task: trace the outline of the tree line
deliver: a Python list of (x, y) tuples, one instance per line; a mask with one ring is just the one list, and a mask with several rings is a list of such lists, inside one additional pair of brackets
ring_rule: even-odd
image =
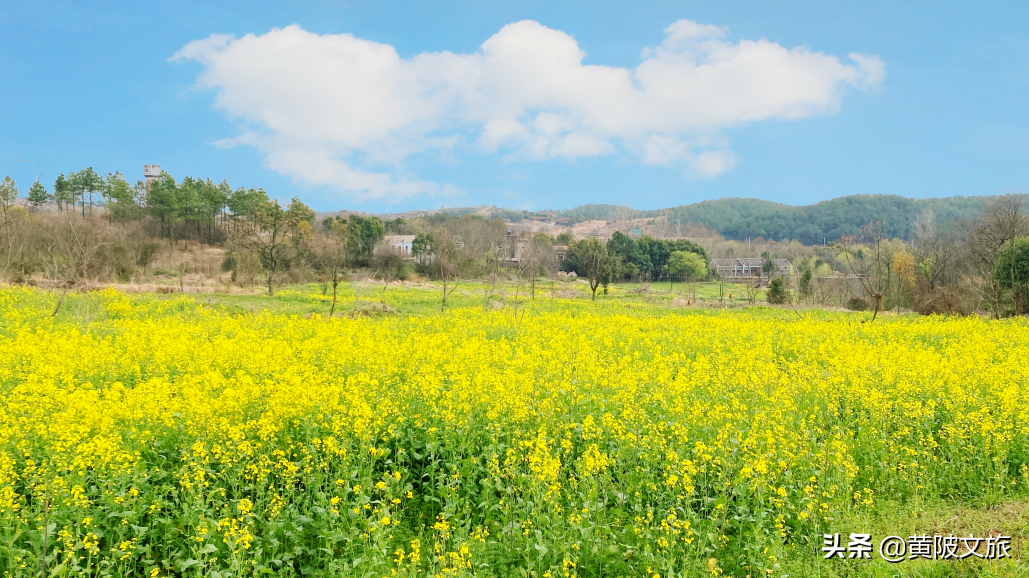
[[(1022, 199), (1016, 195), (987, 199), (976, 214), (945, 227), (930, 208), (913, 217), (911, 237), (908, 241), (892, 235), (884, 220), (870, 220), (853, 235), (844, 235), (824, 245), (804, 246), (797, 244), (760, 244), (772, 249), (763, 253), (766, 262), (777, 256), (791, 258), (796, 274), (772, 280), (765, 297), (772, 303), (809, 303), (872, 311), (873, 320), (881, 311), (910, 309), (925, 314), (964, 314), (983, 313), (995, 318), (1026, 314), (1025, 300), (1029, 292), (1029, 220)], [(718, 257), (732, 258), (739, 249), (731, 242), (713, 244)]]
[[(217, 184), (211, 180), (186, 176), (178, 183), (168, 172), (162, 172), (149, 185), (140, 180), (131, 186), (119, 171), (100, 176), (91, 166), (81, 170), (57, 176), (50, 191), (39, 180), (30, 187), (26, 201), (31, 208), (37, 209), (49, 204), (55, 205), (58, 213), (77, 210), (83, 218), (101, 210), (110, 222), (142, 220), (152, 216), (156, 221), (156, 236), (169, 239), (174, 244), (179, 240), (201, 239), (210, 242), (218, 239), (215, 224), (229, 224), (231, 220), (251, 217), (268, 197), (262, 189), (233, 188), (224, 180)], [(8, 176), (2, 184), (12, 200), (18, 196), (17, 186)]]
[[(266, 274), (270, 292), (276, 275), (306, 255), (314, 213), (296, 197), (284, 208), (261, 188), (231, 188), (225, 180), (216, 185), (212, 180), (186, 177), (179, 183), (164, 171), (148, 186), (140, 180), (132, 187), (118, 171), (101, 177), (92, 167), (57, 177), (50, 191), (37, 180), (29, 188), (25, 206), (18, 206), (19, 189), (9, 176), (0, 181), (0, 233), (3, 237), (1, 272), (15, 281), (42, 274), (46, 281), (67, 285), (114, 279), (126, 281), (137, 267), (145, 271), (159, 251), (154, 238), (168, 238), (172, 247), (180, 240), (198, 239), (202, 242), (230, 243)], [(42, 211), (43, 206), (52, 205), (57, 212)]]
[[(370, 274), (386, 280), (406, 277), (412, 269), (442, 284), (445, 296), (461, 278), (485, 279), (494, 290), (499, 278), (514, 277), (535, 295), (535, 279), (559, 267), (588, 281), (594, 299), (598, 289), (620, 282), (696, 281), (718, 276), (707, 267), (711, 257), (763, 256), (763, 278), (773, 282), (766, 296), (774, 302), (806, 302), (882, 311), (908, 308), (925, 313), (986, 313), (996, 317), (1025, 314), (1029, 286), (1029, 223), (1021, 195), (977, 199), (978, 210), (961, 218), (969, 207), (950, 199), (936, 200), (964, 208), (941, 215), (929, 206), (917, 214), (901, 217), (907, 228), (890, 227), (889, 214), (860, 212), (848, 220), (873, 216), (857, 230), (820, 244), (758, 240), (744, 244), (720, 237), (668, 240), (614, 233), (609, 240), (538, 234), (523, 239), (511, 234), (505, 221), (476, 214), (453, 215), (442, 212), (424, 218), (383, 220), (372, 215), (342, 214), (316, 221), (314, 212), (296, 197), (283, 205), (259, 188), (232, 187), (225, 181), (187, 177), (178, 182), (165, 172), (149, 183), (130, 185), (119, 172), (101, 175), (88, 168), (57, 176), (50, 191), (37, 180), (22, 200), (17, 184), (8, 176), (0, 180), (0, 276), (15, 282), (32, 279), (62, 286), (108, 280), (128, 281), (153, 263), (163, 238), (170, 249), (193, 240), (226, 247), (223, 269), (240, 286), (262, 284), (272, 294), (278, 282), (317, 279), (334, 292), (341, 279)], [(386, 234), (412, 234), (413, 263), (383, 240)], [(775, 280), (775, 257), (788, 257), (795, 266), (795, 275)], [(728, 199), (735, 215), (741, 216), (748, 201)], [(851, 199), (872, 207), (888, 199)], [(891, 213), (906, 212), (905, 206), (886, 204)], [(482, 298), (488, 305), (492, 288)]]
[(592, 296), (595, 301), (598, 287), (603, 287), (606, 294), (610, 282), (619, 281), (636, 281), (641, 283), (671, 279), (701, 280), (708, 277), (708, 255), (702, 246), (684, 239), (664, 240), (643, 236), (638, 240), (617, 231), (605, 242), (593, 237), (576, 242), (567, 232), (558, 237), (558, 241), (568, 246), (567, 258), (562, 262), (562, 268), (584, 278), (589, 282)]

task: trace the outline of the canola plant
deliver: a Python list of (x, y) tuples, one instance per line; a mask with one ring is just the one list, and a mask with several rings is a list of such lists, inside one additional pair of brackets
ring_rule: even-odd
[(99, 313), (93, 318), (49, 317), (58, 297), (33, 289), (0, 290), (0, 574), (7, 576), (71, 575), (120, 576), (586, 576), (779, 575), (787, 561), (814, 559), (821, 533), (849, 515), (915, 499), (973, 499), (984, 494), (1024, 495), (1029, 481), (1029, 325), (1023, 320), (898, 317), (865, 324), (852, 313), (809, 313), (805, 319), (773, 309), (680, 312), (658, 307), (542, 298), (521, 312), (461, 308), (441, 315), (344, 319), (217, 312), (187, 297), (128, 296), (109, 289), (90, 296)]

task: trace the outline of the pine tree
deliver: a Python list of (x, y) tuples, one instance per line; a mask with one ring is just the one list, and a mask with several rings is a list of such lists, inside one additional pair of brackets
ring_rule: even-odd
[(30, 187), (28, 195), (28, 201), (37, 208), (49, 200), (49, 195), (43, 185), (37, 181)]

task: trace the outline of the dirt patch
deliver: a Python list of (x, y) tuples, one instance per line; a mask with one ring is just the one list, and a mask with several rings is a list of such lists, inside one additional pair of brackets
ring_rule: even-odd
[(378, 316), (387, 315), (385, 316), (399, 315), (402, 313), (400, 309), (386, 304), (378, 303), (365, 303), (350, 311), (344, 311), (340, 313), (342, 316), (352, 318)]
[[(973, 536), (979, 538), (1003, 536), (1011, 537), (1011, 557), (1021, 560), (1029, 541), (1029, 501), (1015, 501), (1002, 503), (992, 507), (974, 508), (962, 508), (953, 513), (949, 518), (938, 520), (926, 520), (927, 525), (920, 525), (919, 530), (925, 534), (962, 537)], [(980, 555), (986, 553), (985, 539), (977, 551)]]
[(749, 304), (745, 303), (724, 302), (712, 301), (699, 302), (698, 306), (707, 309), (743, 309), (749, 306)]

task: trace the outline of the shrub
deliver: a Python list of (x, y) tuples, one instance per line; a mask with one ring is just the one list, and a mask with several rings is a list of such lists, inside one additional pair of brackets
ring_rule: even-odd
[(226, 252), (225, 257), (221, 265), (221, 272), (227, 272), (234, 271), (239, 257), (238, 253), (234, 252)]
[(407, 277), (407, 265), (399, 251), (394, 247), (387, 245), (380, 245), (375, 251), (372, 256), (371, 265), (376, 272), (377, 277), (387, 281), (395, 279), (402, 279)]
[(786, 287), (785, 279), (781, 277), (776, 277), (771, 280), (769, 287), (766, 293), (766, 298), (769, 304), (779, 304), (788, 303), (789, 297)]
[(913, 309), (920, 314), (924, 315), (939, 314), (963, 314), (967, 313), (961, 298), (961, 294), (956, 288), (946, 287), (937, 287), (933, 289), (928, 289), (917, 294), (913, 304)]
[(846, 308), (853, 311), (863, 311), (868, 310), (869, 306), (868, 302), (863, 299), (859, 297), (852, 297), (846, 304)]

